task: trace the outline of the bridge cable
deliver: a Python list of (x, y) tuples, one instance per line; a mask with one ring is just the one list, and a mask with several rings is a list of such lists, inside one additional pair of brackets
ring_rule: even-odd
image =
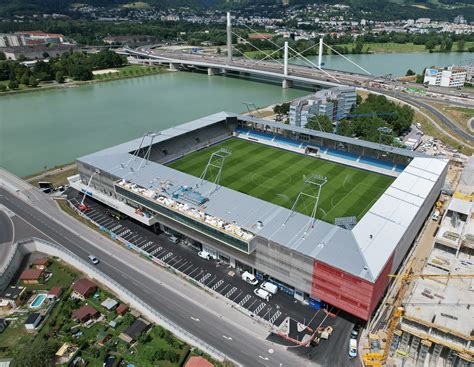
[[(265, 52), (256, 46), (249, 42), (248, 43), (249, 44), (253, 47), (260, 52), (265, 55), (267, 55), (266, 52)], [(233, 32), (231, 32), (232, 34), (245, 41), (245, 39)], [(270, 58), (279, 64), (282, 65), (281, 62), (276, 59), (272, 58)], [(252, 61), (254, 61), (255, 60), (248, 57), (241, 52), (245, 57)], [(275, 46), (279, 47), (278, 45)]]
[(339, 83), (342, 83), (337, 78), (325, 70), (321, 68), (317, 65), (312, 62), (304, 56), (289, 46), (287, 47), (298, 55), (299, 57), (303, 58), (303, 61), (305, 61), (328, 76), (335, 80)]
[(373, 75), (373, 74), (362, 67), (348, 58), (346, 57), (330, 46), (323, 42), (323, 46), (324, 45), (329, 48), (329, 49), (345, 59), (357, 67), (362, 70), (369, 75)]

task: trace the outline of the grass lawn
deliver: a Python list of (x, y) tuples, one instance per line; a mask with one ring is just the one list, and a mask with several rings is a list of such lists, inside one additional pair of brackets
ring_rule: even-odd
[[(226, 159), (220, 182), (224, 186), (287, 208), (291, 208), (298, 194), (303, 189), (304, 175), (320, 174), (327, 177), (328, 181), (322, 189), (317, 218), (333, 224), (336, 217), (355, 216), (360, 219), (371, 206), (394, 180), (390, 177), (283, 150), (238, 139), (229, 139), (217, 145), (190, 154), (169, 164), (173, 168), (190, 174), (199, 177), (203, 171), (212, 152), (216, 151), (220, 148), (226, 148), (232, 150), (232, 155)], [(312, 208), (311, 203), (306, 205), (301, 200), (296, 210), (309, 216)]]
[(66, 290), (73, 283), (77, 276), (77, 275), (73, 270), (66, 266), (56, 260), (51, 260), (51, 263), (48, 267), (48, 272), (52, 272), (53, 274), (47, 282), (43, 283), (35, 284), (31, 284), (27, 285), (28, 290), (48, 290), (54, 287), (60, 287)]
[(125, 78), (144, 75), (148, 75), (161, 73), (165, 71), (164, 67), (152, 66), (130, 65), (118, 68), (111, 68), (118, 71), (118, 72), (94, 75), (94, 80), (109, 80)]
[[(429, 52), (424, 45), (416, 45), (412, 43), (399, 44), (399, 43), (390, 42), (388, 43), (364, 43), (363, 52), (367, 52), (368, 51), (376, 53), (398, 53), (421, 52)], [(337, 46), (343, 47), (347, 47), (351, 49), (355, 47), (355, 43), (343, 44)], [(474, 42), (465, 42), (465, 51), (470, 47), (474, 46)], [(457, 48), (457, 42), (453, 42), (452, 52), (456, 52)], [(433, 51), (438, 51), (440, 46), (437, 46)]]

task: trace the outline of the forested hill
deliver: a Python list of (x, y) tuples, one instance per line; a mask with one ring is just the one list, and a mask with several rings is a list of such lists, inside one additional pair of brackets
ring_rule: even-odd
[[(451, 20), (457, 15), (462, 14), (470, 21), (474, 21), (474, 0), (352, 0), (290, 0), (290, 5), (294, 6), (318, 3), (337, 4), (349, 5), (353, 13), (371, 19), (386, 20), (426, 17), (442, 20)], [(73, 5), (77, 3), (103, 7), (117, 7), (126, 4), (133, 3), (134, 0), (16, 0), (0, 0), (0, 16), (6, 16), (15, 14), (54, 13), (67, 14)], [(277, 5), (282, 9), (282, 0), (141, 0), (153, 8), (164, 9), (184, 7), (197, 8), (223, 8), (237, 9), (241, 8)]]

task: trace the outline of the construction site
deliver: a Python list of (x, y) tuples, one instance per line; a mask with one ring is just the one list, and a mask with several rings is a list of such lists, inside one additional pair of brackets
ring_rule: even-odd
[(467, 162), (456, 186), (456, 191), (441, 195), (431, 219), (422, 230), (411, 253), (407, 258), (403, 269), (396, 278), (378, 312), (369, 323), (367, 332), (360, 341), (365, 366), (383, 366), (465, 367), (474, 365), (474, 313), (471, 309), (474, 305), (474, 207), (473, 203), (474, 181), (474, 161), (471, 157)]

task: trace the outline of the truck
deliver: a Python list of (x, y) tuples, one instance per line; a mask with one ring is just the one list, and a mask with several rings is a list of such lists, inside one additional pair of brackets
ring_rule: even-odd
[(242, 280), (243, 280), (248, 283), (255, 286), (256, 285), (258, 284), (258, 281), (255, 276), (247, 271), (245, 271), (241, 276)]

